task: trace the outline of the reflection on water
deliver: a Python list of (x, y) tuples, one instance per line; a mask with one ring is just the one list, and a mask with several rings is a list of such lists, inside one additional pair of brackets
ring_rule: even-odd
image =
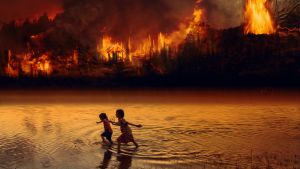
[(110, 160), (111, 160), (112, 156), (112, 152), (108, 150), (106, 150), (103, 156), (103, 160), (100, 166), (99, 167), (100, 169), (104, 169), (108, 168)]
[[(249, 168), (261, 167), (284, 168), (300, 168), (300, 106), (295, 100), (296, 96), (283, 96), (273, 96), (267, 99), (244, 92), (247, 96), (251, 95), (251, 99), (240, 95), (228, 96), (220, 92), (215, 101), (211, 95), (208, 100), (203, 99), (206, 95), (196, 95), (182, 92), (178, 95), (167, 96), (158, 92), (153, 96), (142, 96), (105, 94), (109, 101), (102, 99), (103, 95), (96, 93), (92, 96), (98, 102), (87, 102), (85, 98), (91, 98), (91, 95), (73, 95), (69, 99), (64, 95), (57, 94), (49, 96), (51, 101), (46, 100), (46, 95), (42, 103), (33, 96), (8, 96), (9, 103), (2, 97), (0, 101), (0, 168), (73, 168), (77, 169), (88, 168), (117, 168), (121, 169), (136, 168)], [(117, 108), (125, 108), (126, 118), (130, 122), (143, 124), (143, 128), (132, 128), (135, 137), (140, 146), (137, 150), (133, 145), (123, 145), (121, 153), (117, 153), (117, 145), (110, 147), (99, 142), (102, 126), (95, 123), (98, 119), (98, 113), (106, 112), (109, 117), (113, 117)], [(118, 127), (113, 127), (114, 132), (113, 139), (117, 138), (120, 132)], [(66, 102), (52, 100), (54, 96), (63, 97)], [(29, 102), (26, 98), (31, 98)]]
[(117, 155), (117, 159), (119, 162), (119, 167), (117, 168), (122, 169), (129, 169), (131, 166), (132, 160), (132, 156), (128, 155), (119, 155), (118, 157)]

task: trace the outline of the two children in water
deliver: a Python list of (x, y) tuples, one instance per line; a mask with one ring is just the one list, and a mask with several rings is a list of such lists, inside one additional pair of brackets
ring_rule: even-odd
[(113, 143), (111, 139), (113, 132), (112, 127), (111, 129), (110, 123), (117, 126), (120, 126), (121, 134), (117, 139), (118, 146), (118, 150), (120, 150), (121, 143), (125, 143), (126, 144), (130, 142), (134, 142), (133, 143), (137, 148), (138, 146), (138, 145), (135, 141), (131, 130), (130, 125), (132, 126), (139, 127), (139, 128), (143, 126), (141, 124), (137, 125), (127, 122), (124, 118), (125, 115), (123, 110), (122, 109), (118, 109), (116, 112), (116, 117), (118, 118), (118, 122), (116, 122), (110, 121), (105, 113), (101, 113), (99, 116), (99, 117), (101, 121), (96, 124), (103, 123), (104, 127), (104, 131), (101, 135), (102, 140), (105, 141), (105, 137), (110, 143), (110, 144), (114, 144)]

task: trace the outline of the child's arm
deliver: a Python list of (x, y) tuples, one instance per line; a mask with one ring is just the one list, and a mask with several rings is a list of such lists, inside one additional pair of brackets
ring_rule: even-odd
[(98, 121), (100, 122), (95, 122), (98, 124), (102, 123), (104, 121)]
[(117, 126), (121, 126), (120, 125), (118, 122), (114, 122), (109, 120), (110, 123)]
[(128, 122), (127, 121), (128, 125), (130, 125), (140, 128), (143, 126), (140, 124), (136, 125)]

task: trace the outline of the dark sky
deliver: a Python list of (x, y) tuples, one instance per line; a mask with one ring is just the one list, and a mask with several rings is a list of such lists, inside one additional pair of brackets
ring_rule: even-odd
[[(0, 0), (0, 21), (7, 22), (11, 20), (18, 19), (30, 18), (35, 17), (41, 15), (46, 12), (51, 16), (52, 16), (59, 12), (63, 11), (63, 5), (64, 1), (73, 1), (71, 0)], [(202, 0), (201, 7), (206, 10), (206, 21), (214, 27), (221, 28), (236, 26), (240, 24), (243, 18), (242, 19), (243, 0)], [(173, 14), (178, 16), (184, 18), (188, 16), (192, 13), (194, 6), (196, 0), (160, 0), (167, 2), (173, 10)]]
[(50, 14), (48, 15), (53, 15), (58, 12), (61, 11), (62, 1), (63, 0), (0, 0), (0, 21), (4, 21), (5, 22), (10, 21), (15, 19), (19, 19), (30, 18), (35, 17), (41, 15), (46, 12)]

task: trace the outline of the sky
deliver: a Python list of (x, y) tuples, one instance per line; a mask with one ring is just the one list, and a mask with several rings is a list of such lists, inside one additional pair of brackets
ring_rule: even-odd
[(62, 0), (0, 0), (0, 21), (5, 22), (6, 22), (17, 19), (31, 18), (39, 16), (45, 13), (48, 13), (49, 15), (53, 15), (58, 12), (63, 10), (62, 9)]
[[(0, 21), (5, 22), (17, 19), (32, 18), (39, 16), (45, 13), (48, 13), (48, 15), (53, 17), (57, 13), (62, 12), (64, 7), (65, 2), (71, 2), (77, 0), (0, 0)], [(242, 14), (243, 8), (243, 0), (202, 0), (201, 4), (201, 8), (205, 8), (205, 21), (214, 27), (219, 28), (225, 28), (237, 26), (241, 23), (243, 18)], [(159, 0), (169, 5), (172, 10), (172, 14), (177, 15), (180, 19), (180, 17), (184, 18), (192, 13), (195, 4), (195, 0)], [(81, 0), (84, 1), (90, 1), (88, 0)]]

